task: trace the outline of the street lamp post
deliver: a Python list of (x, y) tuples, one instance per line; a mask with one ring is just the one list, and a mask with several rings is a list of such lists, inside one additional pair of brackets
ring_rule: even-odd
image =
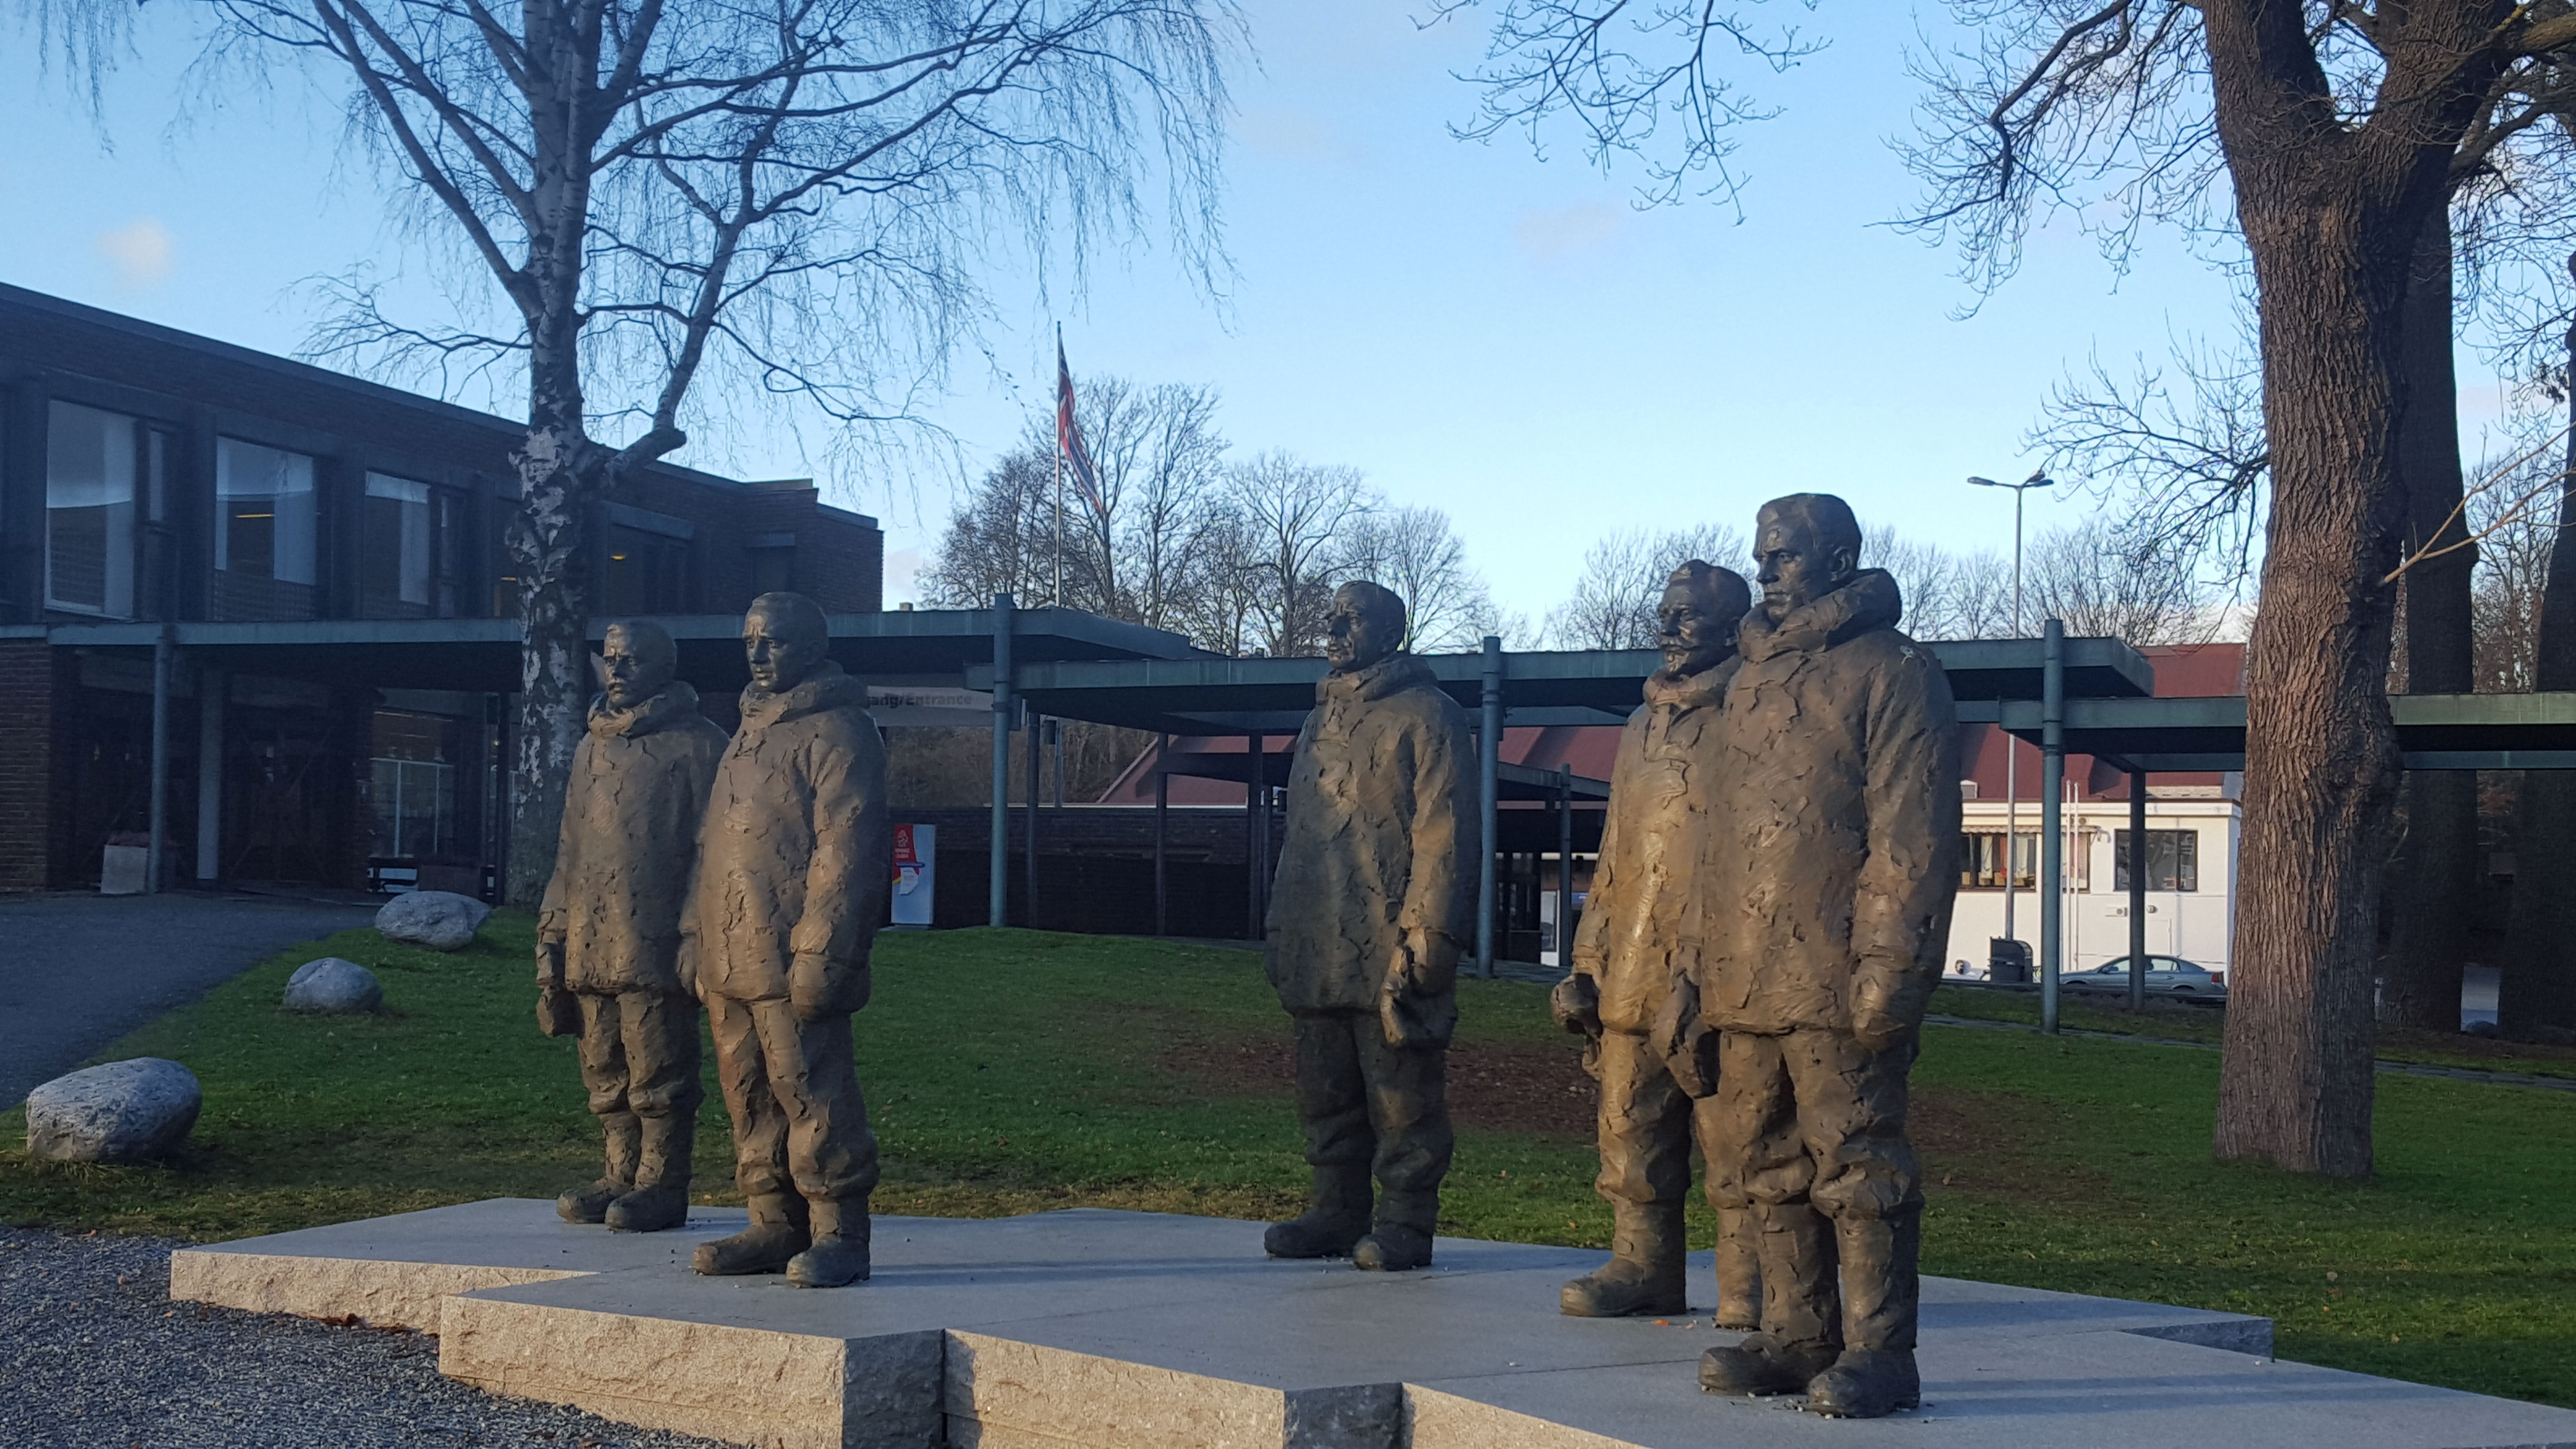
[[(2007, 732), (2007, 828), (2003, 851), (2004, 907), (2004, 931), (2006, 939), (2017, 939), (2015, 919), (2017, 847), (2017, 741)], [(2014, 497), (2013, 597), (2012, 630), (2014, 638), (2023, 638), (2023, 539), (2024, 495), (2030, 488), (2051, 486), (2042, 468), (2020, 483), (2002, 483), (1976, 475), (1966, 479), (1971, 485), (2012, 490)]]

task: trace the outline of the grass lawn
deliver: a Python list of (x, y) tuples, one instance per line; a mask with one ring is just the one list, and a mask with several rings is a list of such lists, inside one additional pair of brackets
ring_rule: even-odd
[[(1917, 1071), (1916, 1122), (1930, 1186), (1925, 1268), (1936, 1273), (2257, 1313), (2276, 1318), (2284, 1357), (2576, 1407), (2576, 1095), (2405, 1077), (2379, 1081), (2379, 1178), (2357, 1187), (2211, 1163), (2208, 1148), (2219, 1055), (2199, 1048), (1932, 1027)], [(278, 956), (104, 1054), (172, 1056), (203, 1079), (207, 1103), (189, 1157), (173, 1166), (114, 1168), (35, 1163), (23, 1154), (23, 1116), (0, 1116), (0, 1221), (219, 1239), (496, 1195), (548, 1196), (598, 1170), (571, 1043), (541, 1038), (533, 1024), (529, 917), (504, 912), (474, 949), (448, 957), (388, 945), (365, 929)], [(1249, 952), (1118, 939), (981, 930), (881, 937), (875, 1005), (858, 1019), (859, 1051), (888, 1171), (882, 1211), (983, 1216), (1081, 1204), (1263, 1217), (1293, 1213), (1303, 1196), (1282, 1018)], [(1469, 1236), (1606, 1246), (1610, 1213), (1591, 1191), (1590, 1088), (1534, 985), (1467, 981), (1451, 1081), (1461, 1147), (1444, 1199), (1444, 1230)], [(327, 951), (378, 969), (392, 1010), (380, 1019), (297, 1018), (275, 1008), (292, 967)], [(707, 1201), (731, 1201), (728, 1135), (711, 1073), (697, 1168)], [(2159, 1017), (2129, 1031), (2176, 1036)]]

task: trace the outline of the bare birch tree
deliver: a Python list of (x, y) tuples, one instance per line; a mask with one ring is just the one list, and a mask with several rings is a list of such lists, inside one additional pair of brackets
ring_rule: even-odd
[(894, 422), (982, 311), (974, 266), (1015, 231), (1037, 250), (1144, 229), (1143, 177), (1162, 175), (1181, 252), (1204, 261), (1213, 243), (1225, 56), (1239, 25), (1226, 0), (757, 0), (746, 7), (674, 0), (214, 0), (237, 45), (275, 44), (322, 58), (348, 77), (352, 123), (418, 192), (425, 233), (458, 241), (506, 300), (498, 326), (423, 327), (382, 315), (362, 288), (331, 347), (387, 365), (498, 354), (526, 376), (528, 437), (514, 457), (522, 502), (507, 531), (524, 642), (508, 897), (528, 902), (549, 874), (561, 795), (586, 696), (587, 532), (600, 499), (637, 470), (685, 445), (694, 385), (713, 372), (757, 394), (790, 395), (839, 427)]
[(1343, 579), (1364, 579), (1383, 585), (1405, 602), (1409, 623), (1408, 648), (1416, 652), (1437, 653), (1476, 649), (1484, 636), (1501, 632), (1503, 625), (1485, 580), (1472, 567), (1446, 513), (1433, 507), (1381, 507), (1357, 516), (1346, 529), (1335, 571)]

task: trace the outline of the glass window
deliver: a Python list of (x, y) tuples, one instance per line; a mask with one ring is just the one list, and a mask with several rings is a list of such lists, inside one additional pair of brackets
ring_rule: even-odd
[(225, 437), (217, 442), (218, 526), (215, 539), (215, 566), (218, 570), (307, 586), (315, 582), (317, 518), (313, 458)]
[(365, 614), (371, 617), (414, 617), (430, 614), (436, 601), (436, 522), (433, 490), (428, 484), (372, 472), (366, 476), (361, 533), (361, 588)]
[(137, 427), (133, 418), (57, 401), (50, 406), (47, 451), (47, 543), (46, 596), (47, 606), (123, 617), (133, 613), (136, 552)]
[(685, 541), (622, 525), (610, 526), (605, 600), (609, 616), (616, 617), (682, 612), (686, 604), (686, 568), (688, 547)]
[[(2004, 831), (1970, 831), (1965, 834), (1960, 884), (1964, 888), (2003, 888), (2006, 883), (2004, 873)], [(2012, 875), (2011, 884), (2018, 888), (2035, 888), (2037, 879), (2038, 834), (2026, 831), (2014, 834), (2011, 865)]]
[(458, 721), (446, 716), (381, 709), (374, 716), (371, 797), (372, 817), (371, 856), (415, 859), (445, 855), (458, 851), (457, 764), (461, 733)]
[[(2146, 888), (2154, 891), (2197, 892), (2197, 832), (2189, 829), (2157, 830), (2147, 830)], [(2131, 832), (2124, 829), (2116, 831), (2116, 891), (2130, 890)]]

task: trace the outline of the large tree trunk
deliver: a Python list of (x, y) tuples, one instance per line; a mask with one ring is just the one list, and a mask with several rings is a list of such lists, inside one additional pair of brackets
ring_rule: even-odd
[[(2404, 826), (2385, 898), (2386, 953), (2381, 963), (2380, 1016), (2393, 1024), (2444, 1031), (2458, 1030), (2462, 979), (2479, 877), (2476, 778), (2470, 771), (2431, 771), (2404, 774), (2400, 798)], [(2402, 325), (2406, 392), (2397, 435), (2397, 471), (2405, 508), (2402, 548), (2448, 547), (2465, 542), (2453, 345), (2453, 264), (2448, 210), (2444, 207), (2426, 221), (2409, 284)], [(2475, 681), (2471, 599), (2476, 550), (2470, 546), (2416, 564), (2402, 577), (2403, 652), (2393, 690), (2406, 693), (2470, 693)]]
[[(2505, 1034), (2530, 1037), (2548, 1029), (2576, 1030), (2576, 909), (2568, 871), (2576, 865), (2576, 771), (2526, 771), (2518, 796), (2514, 883), (2499, 1001), (2499, 1027)], [(2542, 692), (2576, 690), (2576, 432), (2571, 432), (2556, 514), (2557, 523), (2541, 605), (2534, 684)], [(2576, 416), (2576, 329), (2569, 333), (2571, 416)]]
[(2245, 825), (2215, 1148), (2218, 1158), (2269, 1162), (2288, 1169), (2358, 1177), (2372, 1170), (2373, 970), (2380, 885), (2387, 863), (2397, 755), (2385, 699), (2393, 589), (2386, 584), (2398, 522), (2393, 443), (2403, 395), (2400, 351), (2405, 284), (2423, 219), (2441, 203), (2441, 155), (2420, 156), (2428, 137), (2402, 148), (2352, 130), (2337, 114), (2297, 5), (2284, 0), (2211, 0), (2203, 6), (2217, 120), (2258, 285), (2265, 412), (2274, 482), (2261, 596), (2249, 663)]

